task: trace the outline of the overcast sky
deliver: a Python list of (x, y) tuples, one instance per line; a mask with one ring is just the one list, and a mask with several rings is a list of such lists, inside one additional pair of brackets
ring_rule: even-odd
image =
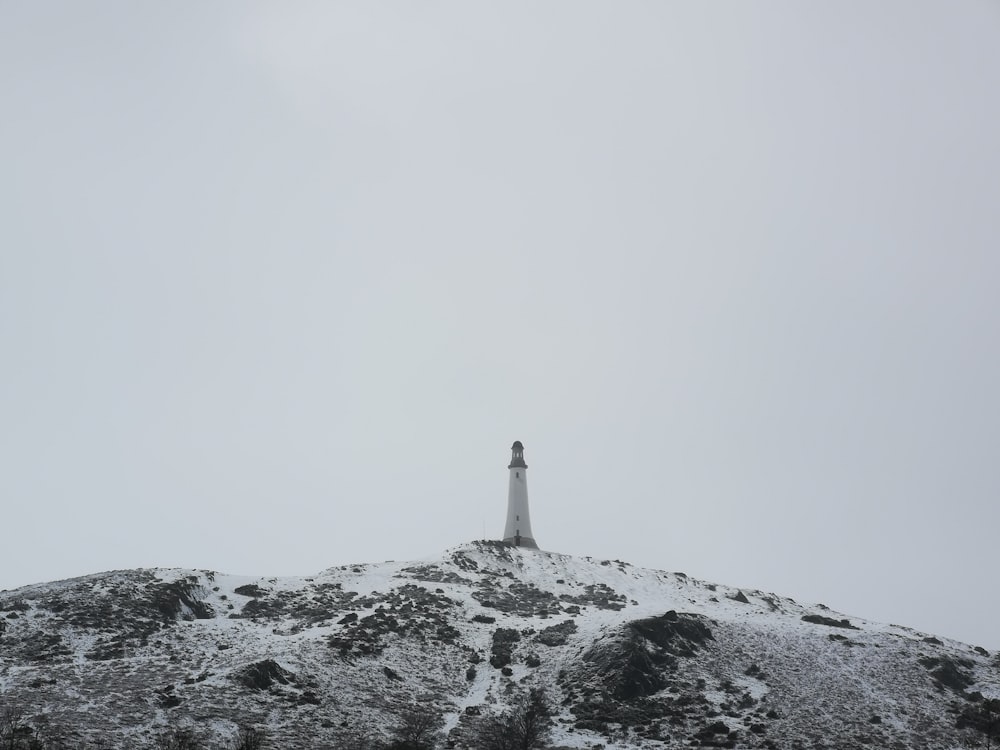
[(534, 533), (543, 549), (630, 562), (824, 605), (1000, 649), (1000, 3), (991, 0), (799, 3), (544, 2), (161, 3), (0, 0), (0, 588), (136, 566), (182, 566), (256, 575), (311, 574), (332, 565), (430, 556), (471, 539), (503, 535), (510, 443), (524, 441)]

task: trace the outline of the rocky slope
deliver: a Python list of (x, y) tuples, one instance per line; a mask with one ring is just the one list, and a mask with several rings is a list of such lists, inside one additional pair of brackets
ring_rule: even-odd
[(413, 709), (443, 715), (448, 741), (455, 747), (474, 747), (477, 720), (506, 708), (532, 686), (544, 687), (557, 711), (551, 745), (573, 748), (675, 748), (697, 746), (756, 748), (956, 748), (982, 737), (982, 698), (1000, 698), (1000, 660), (983, 649), (921, 634), (904, 627), (868, 622), (758, 591), (738, 590), (616, 561), (597, 561), (477, 541), (421, 562), (348, 565), (303, 578), (249, 578), (195, 570), (139, 570), (111, 572), (0, 593), (0, 707), (15, 708), (32, 727), (73, 747), (150, 747), (165, 727), (192, 727), (207, 746), (223, 747), (241, 726), (266, 726), (275, 748), (347, 747), (356, 734), (386, 732), (401, 715)]

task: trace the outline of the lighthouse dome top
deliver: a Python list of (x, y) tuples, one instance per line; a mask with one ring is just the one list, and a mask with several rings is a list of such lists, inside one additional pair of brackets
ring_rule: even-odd
[(523, 451), (524, 451), (523, 444), (519, 441), (515, 441), (512, 446), (512, 458), (508, 468), (527, 468), (524, 458)]

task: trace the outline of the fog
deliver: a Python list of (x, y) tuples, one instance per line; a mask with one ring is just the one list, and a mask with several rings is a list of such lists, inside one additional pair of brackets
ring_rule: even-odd
[(997, 533), (1000, 528), (1000, 253), (1000, 5), (974, 1), (710, 4), (677, 2), (168, 4), (0, 3), (0, 589), (122, 567), (181, 566), (260, 575), (309, 574), (336, 564), (433, 556), (458, 543), (503, 535), (510, 443), (524, 441), (533, 531), (543, 550), (607, 558), (769, 592), (998, 649)]

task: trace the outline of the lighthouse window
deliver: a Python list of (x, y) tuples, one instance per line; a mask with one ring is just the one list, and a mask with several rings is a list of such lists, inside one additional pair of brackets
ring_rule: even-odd
[(517, 521), (519, 521), (519, 515), (517, 515), (516, 518)]
[(516, 472), (516, 478), (519, 478), (519, 472)]

